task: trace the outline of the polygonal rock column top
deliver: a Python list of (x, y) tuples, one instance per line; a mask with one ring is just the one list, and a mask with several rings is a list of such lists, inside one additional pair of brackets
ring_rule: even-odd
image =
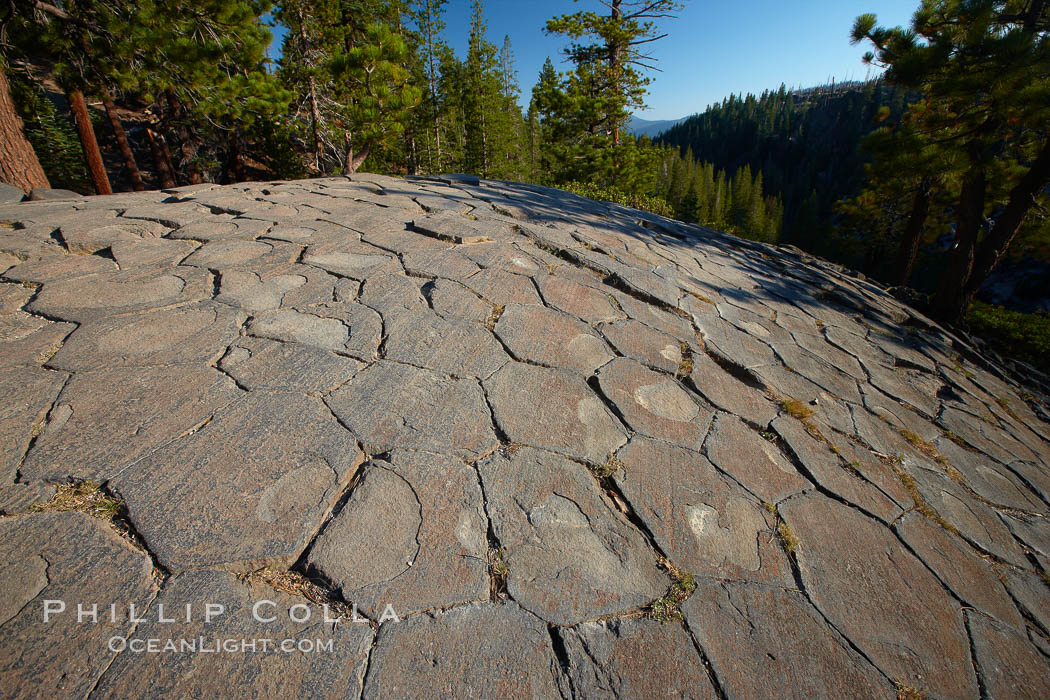
[(309, 541), (364, 457), (350, 434), (343, 429), (320, 400), (292, 394), (254, 392), (228, 408), (202, 428), (159, 449), (110, 481), (127, 505), (129, 516), (156, 556), (170, 571), (218, 564), (235, 565), (245, 569), (267, 564), (290, 565)]
[(774, 504), (810, 486), (809, 482), (801, 476), (774, 444), (764, 439), (734, 416), (718, 412), (703, 447), (704, 453), (712, 463), (735, 479), (764, 502)]
[(355, 360), (320, 348), (298, 343), (283, 343), (252, 337), (245, 337), (237, 340), (228, 350), (219, 363), (221, 370), (233, 377), (239, 386), (252, 390), (258, 389), (320, 395), (332, 390), (348, 381), (363, 365)]
[(381, 626), (365, 682), (363, 697), (369, 699), (388, 697), (512, 697), (550, 698), (558, 696), (558, 664), (546, 625), (511, 602), (503, 605), (479, 604), (460, 606), (445, 612), (413, 616), (399, 623), (389, 623)]
[(573, 628), (557, 630), (568, 655), (568, 675), (571, 688), (575, 697), (596, 697), (611, 693), (612, 697), (634, 698), (677, 697), (702, 699), (718, 697), (692, 641), (682, 626), (641, 618), (625, 619), (585, 623)]
[(691, 629), (704, 650), (727, 697), (780, 697), (788, 689), (794, 697), (861, 698), (892, 698), (894, 689), (884, 676), (861, 656), (826, 622), (801, 593), (779, 587), (701, 580), (691, 598), (684, 603), (683, 609)]
[(254, 315), (248, 326), (249, 333), (258, 337), (287, 342), (303, 343), (336, 352), (346, 353), (365, 360), (370, 359), (379, 347), (382, 329), (382, 320), (374, 310), (356, 303), (342, 303), (262, 312)]
[(66, 384), (48, 415), (47, 421), (20, 469), (22, 478), (58, 481), (74, 478), (103, 481), (130, 463), (205, 421), (215, 412), (235, 400), (241, 394), (230, 378), (207, 366), (180, 365), (167, 367), (119, 368), (76, 373)]
[(589, 322), (607, 321), (621, 319), (626, 316), (616, 306), (609, 295), (560, 276), (552, 275), (543, 275), (536, 278), (536, 283), (547, 304)]
[(212, 296), (211, 275), (200, 268), (167, 268), (161, 273), (149, 268), (98, 274), (47, 283), (27, 308), (45, 315), (71, 321), (83, 322), (107, 316), (166, 306), (178, 303), (207, 299)]
[(792, 498), (780, 507), (782, 517), (800, 542), (797, 557), (804, 585), (812, 601), (830, 621), (894, 681), (942, 697), (973, 697), (977, 691), (967, 635), (959, 609), (928, 569), (902, 546), (889, 530), (853, 509), (816, 493)]
[(542, 365), (578, 369), (588, 374), (614, 357), (605, 344), (586, 324), (567, 314), (536, 305), (511, 304), (506, 307), (495, 327), (495, 332), (517, 358)]
[(676, 338), (648, 326), (636, 320), (626, 320), (613, 322), (605, 322), (599, 325), (599, 330), (616, 348), (622, 354), (657, 369), (673, 373), (679, 370), (683, 357), (680, 343)]
[(354, 433), (372, 453), (387, 451), (396, 447), (423, 450), (469, 458), (480, 456), (497, 448), (498, 442), (492, 428), (491, 415), (481, 388), (476, 380), (465, 378), (451, 379), (428, 370), (388, 361), (380, 361), (359, 372), (352, 380), (332, 393), (326, 400), (332, 410)]
[(663, 551), (677, 566), (691, 573), (706, 576), (778, 583), (785, 586), (794, 585), (788, 560), (774, 535), (776, 523), (771, 514), (752, 496), (722, 475), (700, 454), (665, 442), (636, 436), (616, 454), (624, 466), (613, 474), (613, 478), (640, 519), (644, 522)]
[(587, 468), (559, 456), (529, 448), (521, 448), (509, 459), (496, 454), (479, 464), (495, 535), (505, 551), (508, 592), (515, 601), (550, 623), (565, 625), (605, 615), (625, 612), (651, 602), (666, 592), (667, 580), (656, 567), (656, 555), (643, 536), (608, 504)]
[(420, 611), (487, 599), (489, 594), (486, 533), (487, 525), (482, 494), (475, 469), (459, 460), (434, 454), (394, 450), (388, 462), (376, 461), (366, 466), (347, 503), (319, 537), (308, 555), (308, 563), (341, 590), (344, 599), (354, 602), (362, 612), (377, 619), (389, 603), (401, 617)]
[[(38, 697), (42, 689), (72, 697), (85, 697), (114, 655), (106, 643), (113, 637), (123, 638), (135, 628), (129, 620), (129, 603), (135, 606), (135, 617), (144, 613), (156, 593), (152, 575), (152, 564), (146, 554), (134, 549), (103, 522), (78, 513), (39, 514), (0, 520), (0, 673), (5, 697)], [(81, 603), (89, 616), (94, 604), (98, 621), (77, 621), (77, 604)], [(53, 613), (45, 619), (45, 600), (62, 601), (48, 606)], [(118, 611), (115, 621), (110, 621), (109, 606), (115, 604)]]
[(1016, 630), (976, 612), (967, 611), (966, 615), (973, 642), (975, 662), (988, 698), (1029, 698), (1034, 699), (1050, 697), (1050, 664), (1023, 635)]
[(198, 305), (176, 308), (129, 316), (111, 317), (82, 324), (67, 340), (59, 351), (48, 362), (49, 366), (75, 371), (116, 367), (199, 363), (206, 364), (214, 361), (237, 335), (246, 314), (220, 304), (204, 302)]
[(611, 400), (630, 427), (641, 433), (693, 449), (699, 449), (709, 428), (713, 412), (692, 396), (676, 381), (668, 375), (655, 372), (628, 358), (617, 358), (599, 370), (597, 376), (602, 393)]
[(610, 453), (626, 442), (627, 437), (620, 424), (580, 375), (566, 370), (558, 370), (511, 362), (483, 383), (496, 421), (510, 441), (547, 449), (598, 464), (604, 463)]
[(67, 379), (68, 375), (33, 367), (22, 367), (0, 371), (0, 479), (2, 484), (13, 482), (20, 462), (33, 437), (43, 423), (48, 411)]
[[(259, 583), (245, 584), (228, 572), (201, 570), (178, 574), (170, 580), (128, 640), (128, 649), (119, 654), (100, 680), (94, 694), (99, 697), (116, 698), (157, 696), (218, 697), (232, 693), (273, 697), (358, 697), (374, 633), (366, 623), (342, 620), (336, 625), (324, 623), (325, 615), (335, 619), (338, 613)], [(170, 639), (178, 645), (183, 639), (198, 645), (198, 652), (136, 653), (133, 645), (159, 639), (159, 649)], [(206, 604), (224, 606), (222, 611), (206, 621)], [(236, 652), (214, 648), (224, 640), (234, 640)], [(255, 648), (241, 651), (241, 643), (255, 643)], [(186, 607), (190, 605), (190, 621), (186, 621)], [(160, 605), (166, 621), (159, 621)], [(290, 641), (292, 650), (280, 646)]]
[(386, 319), (385, 330), (387, 336), (385, 344), (386, 358), (457, 376), (487, 377), (509, 360), (505, 352), (496, 339), (482, 326), (465, 320), (441, 318), (432, 311), (394, 313)]

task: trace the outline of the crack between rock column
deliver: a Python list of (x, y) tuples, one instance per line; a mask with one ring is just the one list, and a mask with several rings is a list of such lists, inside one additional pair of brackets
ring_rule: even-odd
[[(161, 582), (143, 610), (142, 614), (132, 624), (131, 628), (123, 638), (126, 646), (129, 639), (131, 639), (137, 630), (140, 623), (146, 619), (148, 612), (159, 597), (163, 586), (163, 582)], [(90, 687), (84, 695), (84, 698), (89, 698), (93, 696), (97, 689), (102, 679), (121, 654), (126, 652), (122, 651), (113, 653), (109, 660), (101, 670)]]
[(974, 636), (972, 632), (969, 614), (965, 611), (961, 611), (966, 631), (970, 655), (970, 659), (978, 686), (979, 698), (990, 698), (983, 676), (981, 673), (977, 662)]

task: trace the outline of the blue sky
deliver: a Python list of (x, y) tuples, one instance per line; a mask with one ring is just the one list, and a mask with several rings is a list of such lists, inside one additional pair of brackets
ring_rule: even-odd
[[(647, 102), (649, 109), (637, 115), (647, 119), (675, 119), (693, 114), (733, 93), (760, 92), (767, 88), (817, 85), (830, 80), (863, 79), (873, 72), (860, 60), (867, 48), (849, 44), (849, 33), (855, 16), (869, 11), (877, 14), (881, 25), (907, 25), (920, 0), (690, 0), (676, 19), (662, 21), (661, 29), (670, 35), (652, 46), (662, 72), (653, 72)], [(526, 103), (544, 60), (550, 56), (559, 70), (570, 69), (562, 60), (561, 49), (568, 43), (559, 37), (548, 36), (542, 31), (547, 19), (560, 14), (590, 9), (603, 10), (598, 0), (484, 0), (489, 40), (501, 47), (505, 35), (509, 35), (514, 50), (519, 83)], [(462, 58), (466, 54), (470, 0), (449, 0), (445, 9), (446, 39)]]

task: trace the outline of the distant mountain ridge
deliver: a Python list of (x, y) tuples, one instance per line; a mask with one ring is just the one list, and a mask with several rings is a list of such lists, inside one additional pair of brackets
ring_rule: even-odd
[(646, 136), (653, 138), (670, 128), (686, 119), (685, 117), (675, 120), (648, 120), (632, 116), (627, 123), (627, 129), (636, 136)]

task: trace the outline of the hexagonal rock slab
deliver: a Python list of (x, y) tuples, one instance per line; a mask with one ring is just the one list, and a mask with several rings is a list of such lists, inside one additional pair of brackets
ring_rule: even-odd
[(506, 555), (508, 592), (517, 603), (550, 623), (565, 625), (625, 611), (647, 604), (665, 593), (668, 581), (656, 568), (656, 555), (645, 540), (605, 498), (587, 469), (562, 457), (530, 448), (522, 448), (508, 458), (497, 454), (478, 464), (494, 532)]
[(350, 434), (340, 426), (320, 400), (292, 394), (253, 393), (229, 407), (200, 429), (155, 451), (109, 482), (126, 502), (129, 516), (159, 561), (172, 571), (222, 564), (246, 571), (266, 565), (290, 566), (315, 532), (364, 458)]
[(794, 497), (779, 507), (782, 517), (801, 542), (797, 558), (803, 581), (812, 601), (830, 621), (894, 681), (942, 697), (972, 697), (977, 691), (967, 636), (960, 610), (925, 566), (905, 549), (888, 529), (854, 510), (818, 494)]
[(477, 324), (457, 319), (443, 319), (431, 311), (396, 313), (386, 320), (385, 358), (418, 366), (454, 376), (470, 376), (482, 378), (489, 376), (509, 360), (502, 347), (489, 331)]
[(77, 327), (73, 323), (55, 322), (19, 311), (14, 313), (0, 315), (0, 368), (23, 366), (38, 366), (49, 359), (61, 346), (65, 338)]
[(226, 270), (221, 273), (220, 284), (220, 293), (215, 297), (218, 301), (242, 308), (249, 312), (255, 313), (280, 308), (287, 293), (303, 286), (308, 282), (304, 275), (282, 274), (270, 277), (264, 281), (258, 272), (250, 270)]
[(616, 454), (624, 468), (615, 472), (613, 478), (638, 516), (645, 524), (664, 553), (680, 568), (698, 575), (778, 583), (785, 586), (793, 586), (793, 578), (788, 560), (774, 535), (776, 524), (772, 515), (753, 497), (737, 484), (722, 476), (702, 455), (661, 441), (636, 436)]
[(111, 315), (167, 306), (173, 304), (210, 298), (212, 294), (210, 274), (203, 270), (191, 268), (174, 268), (160, 275), (153, 269), (146, 268), (92, 275), (47, 283), (27, 308), (48, 316), (71, 321), (84, 322)]
[(219, 368), (231, 376), (241, 386), (250, 390), (288, 391), (316, 395), (327, 393), (348, 381), (362, 365), (354, 360), (323, 349), (296, 343), (283, 343), (249, 337), (240, 339), (230, 347), (219, 363)]
[(801, 593), (777, 587), (701, 580), (692, 596), (682, 607), (690, 627), (705, 652), (726, 697), (780, 697), (787, 690), (796, 697), (842, 697), (875, 698), (893, 697), (894, 689), (881, 673), (856, 652), (821, 616)]
[(398, 623), (387, 623), (380, 628), (366, 679), (363, 697), (370, 700), (385, 697), (555, 697), (559, 695), (558, 684), (559, 667), (546, 626), (514, 604), (508, 603), (503, 605), (477, 604), (456, 607), (446, 612), (417, 615)]
[[(94, 694), (103, 698), (142, 697), (153, 695), (207, 697), (227, 695), (233, 688), (239, 693), (296, 697), (357, 697), (361, 686), (374, 633), (364, 622), (341, 621), (338, 625), (324, 624), (324, 608), (261, 584), (248, 585), (226, 572), (203, 570), (174, 575), (128, 640), (129, 649), (119, 654), (100, 680)], [(161, 650), (170, 639), (178, 647), (182, 639), (195, 642), (202, 651), (195, 653), (134, 653), (130, 645), (153, 639)], [(279, 645), (286, 640), (313, 645), (314, 651), (282, 651)], [(223, 605), (223, 612), (206, 623), (204, 604)], [(234, 653), (214, 650), (217, 640), (232, 640), (239, 650)], [(255, 651), (240, 652), (241, 643), (256, 640)], [(170, 622), (158, 622), (161, 604)], [(185, 622), (185, 606), (191, 605), (191, 622)], [(253, 606), (258, 604), (257, 616), (270, 621), (260, 622), (253, 615)], [(319, 646), (331, 642), (331, 651), (318, 651)], [(302, 619), (309, 615), (306, 622), (295, 622), (291, 616)], [(266, 649), (261, 639), (271, 640)]]
[(217, 269), (246, 266), (268, 255), (274, 250), (274, 246), (264, 242), (256, 241), (225, 240), (207, 243), (199, 248), (183, 261), (183, 265)]
[(650, 697), (713, 698), (718, 697), (689, 634), (679, 625), (665, 624), (652, 620), (636, 618), (584, 623), (575, 628), (557, 630), (568, 656), (568, 679), (573, 695), (579, 697), (612, 697), (635, 698)]
[(424, 283), (421, 287), (421, 292), (424, 298), (424, 309), (428, 303), (436, 314), (446, 319), (461, 319), (489, 326), (489, 319), (498, 313), (498, 309), (459, 282), (443, 279), (436, 279)]
[(714, 465), (731, 476), (765, 503), (775, 504), (793, 494), (798, 493), (810, 485), (795, 469), (774, 444), (761, 437), (736, 417), (723, 413), (717, 413), (703, 447), (704, 453)]
[(389, 603), (401, 618), (422, 610), (447, 607), (466, 602), (487, 600), (489, 593), (486, 532), (488, 523), (483, 507), (483, 498), (476, 471), (462, 461), (437, 455), (395, 449), (388, 462), (376, 461), (366, 466), (347, 503), (316, 540), (306, 561), (342, 592), (343, 599), (353, 601), (364, 614), (377, 619)]
[(339, 319), (322, 317), (316, 314), (290, 309), (282, 309), (273, 311), (265, 311), (254, 316), (248, 326), (248, 332), (257, 337), (286, 342), (296, 342), (338, 352), (346, 352), (347, 346), (351, 341), (351, 329)]
[(47, 421), (20, 470), (23, 479), (64, 480), (71, 477), (103, 481), (130, 463), (205, 421), (216, 411), (234, 401), (241, 394), (231, 380), (212, 368), (204, 366), (182, 365), (169, 367), (119, 368), (77, 373), (67, 383), (48, 415)]
[(506, 305), (514, 303), (527, 304), (541, 304), (540, 298), (531, 279), (518, 274), (497, 269), (483, 269), (463, 280), (462, 283), (489, 301), (495, 304)]
[(857, 505), (887, 523), (891, 522), (901, 514), (902, 509), (875, 487), (864, 479), (856, 469), (847, 469), (845, 464), (826, 443), (810, 434), (799, 420), (788, 416), (781, 416), (772, 423), (772, 428), (817, 483), (844, 500)]
[(963, 601), (1019, 629), (1025, 627), (1021, 617), (995, 572), (988, 563), (963, 541), (916, 511), (905, 514), (895, 526), (896, 531), (912, 550), (938, 577), (945, 585)]
[(411, 223), (413, 229), (425, 235), (459, 244), (480, 243), (510, 236), (509, 226), (475, 219), (455, 212), (444, 211), (414, 219)]
[(680, 344), (674, 337), (656, 330), (640, 322), (633, 320), (618, 321), (599, 324), (599, 330), (613, 345), (622, 354), (657, 369), (673, 373), (678, 371), (682, 361), (682, 352)]
[(624, 314), (617, 308), (609, 295), (560, 276), (544, 275), (536, 278), (537, 285), (547, 304), (589, 322), (616, 320), (624, 318)]
[[(16, 265), (3, 274), (6, 279), (25, 282), (42, 283), (100, 273), (113, 272), (117, 271), (117, 266), (112, 260), (94, 255), (61, 255), (40, 258)], [(27, 295), (18, 306), (27, 301), (33, 290), (22, 287), (21, 290)]]
[(122, 270), (140, 266), (173, 266), (192, 253), (200, 244), (195, 241), (180, 241), (168, 239), (143, 239), (117, 242), (110, 246), (110, 252)]
[(348, 234), (344, 237), (333, 236), (332, 240), (322, 243), (311, 244), (303, 255), (302, 262), (325, 270), (339, 276), (362, 280), (389, 273), (402, 271), (401, 265), (395, 257), (379, 248), (359, 242), (354, 234)]
[(511, 362), (484, 382), (485, 391), (492, 408), (492, 413), (501, 430), (511, 441), (547, 449), (598, 464), (604, 463), (609, 455), (627, 441), (627, 436), (617, 420), (581, 377), (567, 370), (551, 369)]
[(640, 433), (695, 449), (699, 449), (709, 428), (713, 412), (685, 391), (680, 384), (668, 375), (655, 372), (632, 360), (625, 358), (617, 358), (599, 370), (597, 376), (602, 393), (612, 402), (629, 426)]
[(567, 314), (535, 305), (512, 304), (506, 307), (495, 327), (495, 332), (515, 357), (521, 360), (548, 366), (563, 367), (580, 370), (587, 374), (610, 361), (614, 357), (605, 344), (586, 324)]
[(128, 316), (102, 319), (82, 324), (48, 362), (49, 366), (75, 371), (126, 366), (142, 366), (190, 363), (209, 364), (220, 356), (226, 346), (236, 338), (246, 315), (223, 305), (206, 302), (202, 304)]
[[(150, 560), (146, 554), (135, 549), (104, 522), (79, 513), (38, 514), (0, 520), (0, 672), (3, 678), (4, 696), (16, 698), (38, 697), (42, 689), (65, 696), (86, 696), (115, 654), (106, 645), (112, 637), (125, 638), (135, 627), (128, 619), (129, 603), (141, 615), (156, 594)], [(77, 621), (77, 602), (89, 612), (94, 604), (99, 612), (97, 623)], [(44, 621), (45, 600), (63, 601), (66, 609)], [(110, 604), (117, 605), (116, 621), (111, 621), (108, 612)]]
[(722, 410), (732, 413), (753, 424), (764, 428), (777, 416), (777, 408), (762, 392), (727, 372), (703, 351), (694, 350), (691, 355), (692, 367), (689, 378), (693, 388), (703, 397)]
[(21, 460), (32, 439), (43, 426), (46, 415), (67, 379), (68, 375), (32, 367), (0, 370), (0, 480), (4, 483), (13, 481)]
[(1033, 647), (1026, 638), (1013, 629), (975, 612), (967, 611), (966, 615), (973, 640), (974, 658), (986, 693), (989, 698), (1029, 698), (1033, 700), (1050, 697), (1050, 662)]
[(326, 400), (333, 411), (374, 454), (398, 447), (422, 450), (471, 458), (489, 453), (499, 445), (492, 428), (490, 413), (480, 386), (475, 380), (466, 378), (450, 379), (428, 370), (392, 362), (380, 361), (359, 372), (352, 380), (332, 393)]

